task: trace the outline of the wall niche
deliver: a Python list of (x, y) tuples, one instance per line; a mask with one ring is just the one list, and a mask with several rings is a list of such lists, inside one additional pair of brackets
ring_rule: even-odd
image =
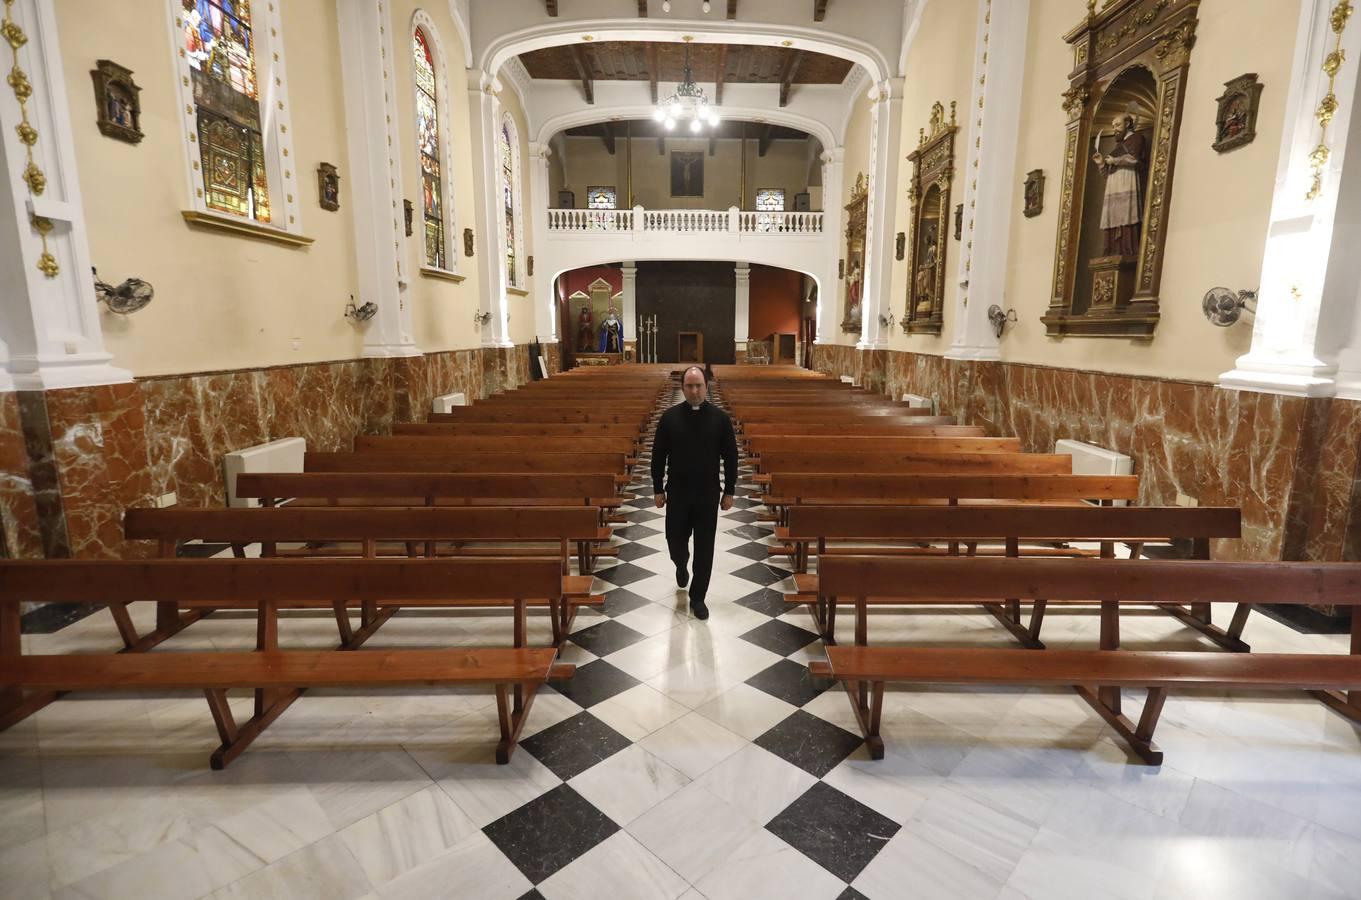
[(1184, 102), (1186, 80), (1200, 0), (1108, 0), (1098, 13), (1093, 0), (1083, 21), (1063, 37), (1073, 48), (1074, 66), (1062, 107), (1068, 113), (1051, 302), (1042, 318), (1048, 335), (1152, 339), (1159, 319), (1159, 294), (1175, 159)]

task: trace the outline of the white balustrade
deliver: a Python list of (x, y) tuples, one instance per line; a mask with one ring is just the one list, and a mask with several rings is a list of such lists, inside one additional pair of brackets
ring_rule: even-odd
[(738, 233), (745, 236), (784, 235), (815, 236), (824, 232), (824, 212), (772, 212), (694, 209), (643, 209), (639, 207), (631, 210), (567, 209), (548, 209), (548, 230), (552, 233), (587, 233), (605, 231), (625, 231), (676, 234), (709, 234)]

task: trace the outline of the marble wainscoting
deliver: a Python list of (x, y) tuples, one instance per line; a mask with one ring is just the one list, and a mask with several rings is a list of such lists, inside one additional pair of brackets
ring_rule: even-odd
[(0, 557), (15, 558), (43, 557), (43, 548), (40, 523), (21, 414), (18, 393), (0, 393)]
[(394, 422), (424, 421), (433, 396), (461, 390), (475, 400), (529, 381), (529, 352), (527, 346), (441, 352), (405, 359), (363, 359), (258, 369), (143, 378), (130, 384), (0, 395), (0, 516), (6, 553), (12, 556), (96, 558), (139, 557), (150, 554), (152, 547), (123, 541), (121, 522), (125, 508), (150, 504), (172, 491), (182, 506), (219, 506), (225, 502), (221, 462), (227, 452), (285, 437), (302, 436), (312, 451), (351, 450), (356, 435), (389, 433)]
[(820, 345), (814, 351), (815, 368), (836, 375), (847, 374), (894, 397), (908, 392), (937, 397), (941, 412), (958, 416), (962, 423), (983, 425), (991, 435), (1017, 435), (1028, 452), (1050, 452), (1058, 438), (1081, 440), (1132, 455), (1140, 482), (1142, 505), (1173, 505), (1179, 493), (1195, 498), (1202, 505), (1233, 505), (1243, 509), (1243, 539), (1215, 546), (1217, 558), (1338, 560), (1361, 558), (1361, 484), (1358, 480), (1358, 449), (1361, 444), (1361, 403), (1223, 390), (1210, 384), (994, 362), (964, 361), (898, 351), (864, 353), (852, 347)]

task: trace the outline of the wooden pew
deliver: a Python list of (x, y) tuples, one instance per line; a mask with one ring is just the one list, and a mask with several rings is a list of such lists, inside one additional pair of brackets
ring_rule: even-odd
[(462, 454), (473, 453), (496, 453), (521, 454), (532, 448), (536, 450), (551, 446), (555, 452), (599, 452), (624, 454), (626, 466), (635, 464), (636, 441), (632, 436), (614, 437), (573, 437), (550, 441), (527, 441), (521, 435), (503, 436), (406, 435), (362, 436), (355, 437), (354, 450), (359, 453), (377, 453), (406, 452)]
[(627, 485), (625, 453), (585, 452), (581, 453), (528, 451), (519, 453), (491, 452), (473, 452), (454, 454), (434, 452), (374, 452), (354, 453), (309, 451), (304, 456), (304, 472), (423, 472), (512, 473), (526, 475), (564, 472), (609, 473), (616, 476), (616, 482)]
[[(1130, 507), (1029, 505), (1025, 506), (819, 506), (791, 508), (789, 536), (816, 542), (819, 562), (839, 555), (957, 556), (963, 543), (969, 557), (977, 557), (980, 541), (998, 542), (1005, 557), (1092, 555), (1066, 547), (1035, 547), (1040, 543), (1099, 542), (1099, 556), (1113, 559), (1117, 541), (1132, 544), (1136, 560), (1145, 542), (1189, 542), (1194, 558), (1210, 559), (1211, 539), (1238, 539), (1241, 535), (1241, 512), (1235, 508)], [(1200, 604), (1192, 609), (1160, 604), (1160, 609), (1230, 650), (1244, 653), (1250, 649), (1241, 639), (1249, 608), (1240, 605), (1227, 631), (1212, 623), (1210, 604)], [(1000, 597), (978, 597), (978, 601), (1027, 648), (1042, 649), (1041, 629), (1048, 603), (1042, 599), (1033, 604), (1029, 625), (1022, 623), (1019, 600)], [(809, 602), (825, 642), (835, 643), (836, 606), (853, 600), (828, 594), (818, 575), (795, 576), (800, 595), (792, 598)], [(863, 546), (864, 541), (890, 542), (915, 546)], [(948, 547), (919, 547), (918, 542), (948, 542)], [(895, 602), (872, 596), (867, 602), (873, 605)], [(865, 643), (865, 635), (857, 632), (856, 643)]]
[[(986, 437), (985, 431), (982, 426), (922, 423), (915, 419), (902, 422), (863, 424), (857, 423), (852, 434), (857, 437), (893, 436), (900, 437), (930, 437), (934, 436), (973, 437)], [(741, 425), (741, 432), (744, 439), (749, 441), (759, 436), (772, 437), (791, 437), (805, 436), (818, 437), (848, 435), (848, 430), (844, 425), (819, 423), (787, 422), (749, 422)], [(950, 417), (930, 417), (933, 419)]]
[[(559, 574), (556, 560), (274, 560), (0, 561), (0, 729), (8, 728), (69, 690), (158, 690), (186, 688), (203, 690), (222, 742), (209, 759), (214, 770), (224, 768), (311, 686), (390, 686), (440, 684), (492, 684), (496, 692), (501, 736), (496, 755), (500, 764), (509, 761), (538, 688), (550, 678), (570, 677), (575, 667), (556, 663), (556, 649), (523, 646), (525, 602), (557, 591)], [(126, 650), (121, 654), (24, 656), (19, 637), (20, 602), (103, 603), (118, 607), (137, 602), (218, 608), (254, 609), (257, 613), (257, 653), (201, 651), (150, 654)], [(515, 648), (457, 648), (444, 650), (320, 651), (280, 650), (278, 638), (278, 610), (285, 606), (380, 603), (408, 606), (456, 606), (470, 599), (482, 606), (493, 597), (514, 609), (517, 639)], [(253, 718), (238, 726), (227, 703), (226, 690), (241, 687), (257, 691)]]
[[(600, 539), (596, 510), (584, 507), (410, 507), (277, 507), (256, 509), (129, 509), (124, 516), (124, 535), (129, 540), (157, 540), (162, 558), (175, 558), (178, 544), (189, 540), (231, 544), (240, 558), (244, 545), (261, 543), (263, 556), (360, 556), (374, 559), (385, 553), (381, 543), (399, 543), (395, 555), (434, 557), (454, 555), (493, 558), (557, 555), (562, 575), (559, 593), (533, 602), (550, 608), (555, 644), (561, 644), (579, 607), (603, 604), (603, 596), (591, 594), (592, 575), (570, 575), (570, 544)], [(343, 647), (359, 646), (398, 609), (392, 606), (380, 621), (375, 607), (363, 609), (361, 635), (352, 634), (347, 608), (334, 608)], [(116, 616), (126, 646), (133, 646), (139, 639), (129, 620)], [(279, 543), (322, 544), (359, 544), (357, 548), (334, 547), (279, 550)], [(514, 547), (451, 548), (442, 544), (491, 541), (518, 545)]]
[[(811, 663), (812, 674), (833, 677), (844, 683), (874, 759), (883, 757), (880, 729), (885, 683), (927, 684), (1070, 685), (1118, 733), (1138, 758), (1151, 765), (1160, 765), (1164, 755), (1152, 739), (1169, 688), (1305, 690), (1353, 722), (1361, 723), (1361, 578), (1361, 564), (1255, 563), (1196, 561), (1016, 559), (920, 559), (848, 556), (827, 558), (822, 574), (826, 591), (855, 598), (858, 620), (867, 614), (869, 596), (894, 597), (902, 603), (966, 601), (978, 596), (1008, 596), (1031, 600), (1099, 602), (1102, 607), (1100, 649), (1052, 651), (870, 647), (828, 647), (828, 661)], [(1267, 654), (1131, 651), (1119, 650), (1119, 608), (1126, 604), (1193, 605), (1214, 602), (1245, 604), (1332, 604), (1352, 607), (1350, 654)], [(1123, 687), (1147, 688), (1148, 694), (1137, 725), (1121, 714), (1120, 691)]]

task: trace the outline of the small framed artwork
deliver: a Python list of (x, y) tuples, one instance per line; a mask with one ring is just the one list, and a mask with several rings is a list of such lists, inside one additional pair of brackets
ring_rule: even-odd
[(575, 208), (575, 194), (572, 190), (560, 189), (557, 194), (557, 208), (564, 209), (570, 209)]
[(809, 192), (801, 192), (794, 195), (794, 211), (799, 212), (807, 212), (811, 211), (811, 201)]
[(404, 230), (405, 236), (410, 237), (413, 233), (413, 222), (414, 208), (412, 202), (408, 199), (403, 199), (404, 219)]
[(98, 129), (106, 136), (134, 144), (140, 142), (144, 136), (140, 126), (140, 87), (132, 80), (132, 71), (112, 61), (102, 59), (97, 61), (97, 67), (91, 71), (96, 99)]
[(900, 261), (904, 259), (905, 254), (906, 236), (905, 232), (897, 232), (895, 243), (895, 256), (896, 260)]
[(956, 206), (954, 213), (954, 238), (957, 242), (962, 240), (963, 218), (964, 208), (962, 202)]
[(465, 227), (463, 231), (463, 240), (465, 257), (472, 257), (474, 254), (474, 234), (473, 229), (469, 227)]
[(1045, 176), (1042, 169), (1034, 169), (1027, 174), (1024, 184), (1024, 202), (1023, 215), (1028, 218), (1040, 215), (1043, 210), (1043, 200), (1045, 181)]
[(339, 209), (339, 179), (337, 167), (329, 163), (321, 162), (318, 168), (319, 205), (326, 210), (335, 211)]
[(1216, 135), (1212, 148), (1220, 154), (1250, 144), (1257, 137), (1255, 128), (1261, 94), (1265, 85), (1258, 82), (1256, 73), (1247, 73), (1225, 83), (1225, 93), (1217, 98)]
[(704, 197), (704, 161), (705, 155), (703, 151), (672, 151), (670, 161), (671, 197)]

